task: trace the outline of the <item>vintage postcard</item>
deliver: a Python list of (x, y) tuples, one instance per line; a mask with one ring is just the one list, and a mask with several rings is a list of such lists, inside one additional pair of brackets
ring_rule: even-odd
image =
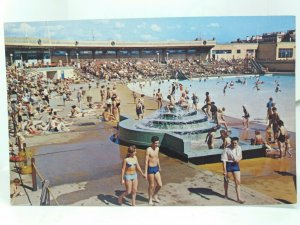
[(238, 16), (200, 17), (139, 18), (20, 22), (8, 22), (4, 24), (7, 93), (11, 191), (10, 189), (11, 205), (108, 206), (214, 206), (237, 205), (274, 205), (293, 204), (297, 202), (296, 181), (295, 65), (296, 59), (296, 29), (294, 16)]

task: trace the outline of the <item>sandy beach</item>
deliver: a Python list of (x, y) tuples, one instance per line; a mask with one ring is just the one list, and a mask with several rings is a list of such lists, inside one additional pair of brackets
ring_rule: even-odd
[[(117, 198), (124, 189), (120, 182), (121, 161), (127, 150), (126, 146), (118, 145), (111, 141), (111, 136), (117, 132), (115, 122), (101, 122), (96, 116), (102, 113), (102, 109), (94, 109), (94, 116), (89, 116), (74, 119), (70, 132), (36, 136), (27, 138), (27, 146), (34, 150), (38, 168), (44, 173), (48, 171), (48, 175), (53, 178), (53, 183), (50, 179), (50, 186), (53, 193), (60, 205), (73, 205), (90, 206), (94, 205), (111, 206), (118, 206)], [(236, 200), (233, 182), (230, 182), (229, 193), (229, 199), (223, 199), (223, 181), (221, 163), (197, 166), (189, 163), (185, 163), (177, 159), (171, 158), (161, 153), (160, 157), (162, 169), (163, 188), (160, 193), (161, 203), (155, 205), (178, 206), (214, 205), (241, 205), (233, 200)], [(296, 173), (295, 160), (295, 136), (293, 132), (291, 139), (293, 151), (293, 157), (280, 159), (269, 157), (242, 161), (241, 167), (242, 173), (242, 196), (246, 201), (246, 205), (265, 205), (296, 202), (295, 177)], [(136, 119), (135, 108), (131, 91), (125, 85), (117, 84), (117, 93), (121, 99), (121, 115), (127, 115)], [(27, 195), (18, 197), (12, 201), (12, 205), (29, 205), (28, 196), (30, 196), (31, 205), (39, 205), (40, 188), (36, 193), (27, 188)], [(147, 181), (140, 177), (137, 199), (137, 205), (147, 205)], [(145, 96), (145, 115), (149, 115), (157, 109), (157, 104), (152, 97)], [(66, 107), (61, 106), (61, 99), (50, 99), (51, 106), (61, 109), (61, 115), (67, 115), (73, 102), (68, 102)], [(100, 99), (99, 89), (93, 82), (91, 92), (93, 103), (99, 104)], [(241, 126), (241, 120), (227, 117), (229, 126)], [(253, 136), (254, 128), (263, 125), (250, 124), (249, 133), (242, 136), (246, 139)], [(138, 149), (138, 158), (143, 169), (144, 163), (144, 149)], [(31, 175), (21, 175), (25, 185), (31, 186)], [(107, 167), (103, 166), (105, 161), (113, 160)], [(11, 171), (11, 178), (18, 177), (17, 173)], [(130, 199), (125, 200), (125, 205), (129, 205)], [(62, 151), (70, 145), (70, 151)], [(79, 155), (81, 151), (86, 151), (86, 154)], [(52, 198), (51, 204), (56, 205)], [(73, 149), (78, 147), (78, 153)], [(14, 165), (10, 163), (12, 171)], [(87, 166), (82, 168), (81, 163)], [(89, 147), (87, 143), (93, 143)], [(100, 147), (101, 151), (96, 152)], [(49, 156), (45, 155), (45, 151)]]

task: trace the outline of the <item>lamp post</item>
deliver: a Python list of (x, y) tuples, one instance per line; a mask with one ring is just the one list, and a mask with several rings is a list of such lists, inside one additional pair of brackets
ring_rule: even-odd
[(14, 135), (15, 138), (17, 134), (17, 128), (16, 113), (16, 100), (12, 100), (11, 103), (12, 112), (11, 117), (13, 125)]
[(76, 53), (77, 61), (77, 68), (80, 68), (79, 57), (79, 53)]
[(157, 52), (157, 61), (159, 64), (159, 52)]
[(11, 65), (13, 65), (13, 55), (14, 54), (10, 53), (10, 57)]
[(21, 68), (23, 68), (23, 58), (21, 53)]
[(68, 65), (68, 53), (65, 53), (66, 59), (66, 65)]
[(169, 53), (168, 52), (166, 53), (167, 59), (167, 65), (168, 63), (168, 57)]

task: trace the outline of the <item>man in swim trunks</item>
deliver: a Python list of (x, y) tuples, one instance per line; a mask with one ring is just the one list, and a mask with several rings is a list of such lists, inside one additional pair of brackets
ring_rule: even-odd
[(228, 198), (228, 185), (229, 181), (228, 177), (228, 173), (232, 173), (235, 182), (235, 186), (237, 197), (237, 202), (243, 204), (245, 201), (241, 199), (240, 194), (240, 184), (241, 186), (240, 172), (239, 163), (242, 159), (242, 152), (241, 148), (238, 144), (239, 139), (238, 137), (235, 137), (231, 138), (231, 143), (229, 147), (224, 149), (224, 150), (221, 156), (221, 160), (223, 165), (224, 185), (225, 194), (225, 198)]
[(156, 94), (157, 98), (158, 108), (159, 110), (162, 106), (162, 97), (163, 99), (162, 94), (160, 91), (160, 90), (159, 88)]
[(161, 176), (160, 173), (161, 169), (159, 161), (159, 139), (156, 135), (151, 138), (152, 145), (146, 149), (145, 162), (145, 174), (147, 177), (149, 185), (148, 188), (149, 201), (149, 205), (153, 205), (153, 201), (157, 202), (158, 204), (160, 201), (157, 195), (162, 186)]
[(204, 101), (205, 105), (201, 108), (203, 112), (207, 115), (207, 117), (211, 118), (210, 113), (211, 103), (211, 99), (209, 95), (209, 92), (206, 92), (206, 97)]

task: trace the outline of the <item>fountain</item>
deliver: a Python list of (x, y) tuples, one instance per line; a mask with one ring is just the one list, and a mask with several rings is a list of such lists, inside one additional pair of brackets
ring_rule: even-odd
[[(221, 139), (215, 139), (215, 149), (208, 149), (207, 145), (205, 141), (208, 132), (215, 128), (217, 134), (220, 127), (212, 121), (209, 121), (206, 115), (198, 110), (192, 109), (187, 110), (183, 109), (179, 106), (176, 106), (170, 113), (166, 107), (161, 108), (149, 116), (139, 121), (122, 116), (123, 118), (119, 125), (119, 138), (121, 143), (133, 144), (143, 148), (147, 147), (151, 145), (151, 136), (158, 136), (160, 139), (160, 146), (163, 152), (170, 155), (178, 157), (183, 160), (192, 162), (198, 164), (202, 164), (214, 162), (219, 162), (222, 151), (219, 147), (222, 143)], [(243, 152), (243, 157), (250, 158), (264, 156), (264, 151), (262, 150), (262, 146), (253, 146), (240, 140), (240, 142)], [(230, 136), (239, 136), (239, 130), (232, 127)]]

